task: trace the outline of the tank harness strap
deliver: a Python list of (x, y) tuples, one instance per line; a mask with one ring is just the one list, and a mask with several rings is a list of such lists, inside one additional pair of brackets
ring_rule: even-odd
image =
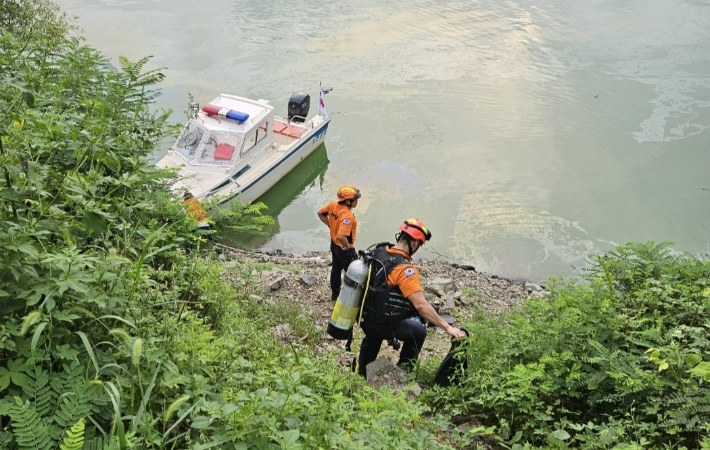
[(355, 369), (354, 373), (358, 373), (359, 369), (359, 349), (360, 343), (358, 339), (364, 306), (367, 296), (370, 280), (372, 269), (372, 264), (368, 264), (368, 275), (365, 287), (363, 291), (363, 297), (361, 303), (360, 308), (357, 319), (355, 325), (355, 330), (353, 338), (353, 341), (355, 345)]

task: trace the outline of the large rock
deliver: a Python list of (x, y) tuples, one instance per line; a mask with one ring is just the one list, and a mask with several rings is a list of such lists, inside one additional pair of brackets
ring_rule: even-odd
[(308, 273), (302, 273), (300, 277), (302, 282), (306, 285), (310, 287), (310, 286), (314, 286), (318, 281), (317, 277), (315, 275)]
[(428, 281), (426, 284), (425, 290), (432, 293), (436, 294), (440, 297), (445, 298), (447, 292), (456, 290), (456, 286), (452, 279), (448, 278), (439, 278), (441, 277)]
[(455, 291), (449, 291), (446, 296), (446, 306), (450, 309), (454, 309), (456, 306), (456, 302), (455, 304), (456, 299), (455, 295)]
[(267, 287), (268, 285), (269, 290), (274, 291), (279, 290), (286, 279), (286, 277), (284, 276), (275, 276), (277, 277), (273, 278), (267, 282)]
[(386, 385), (396, 391), (403, 389), (408, 383), (408, 378), (407, 373), (395, 365), (387, 358), (381, 357), (367, 365), (366, 369), (367, 377), (367, 384), (373, 388), (378, 389)]
[[(379, 389), (384, 386), (387, 386), (395, 392), (399, 392), (410, 386), (407, 373), (395, 365), (388, 359), (384, 357), (380, 357), (368, 365), (366, 369), (367, 377), (367, 384), (375, 389)], [(423, 389), (417, 384), (413, 384), (407, 393), (410, 400), (420, 395)]]

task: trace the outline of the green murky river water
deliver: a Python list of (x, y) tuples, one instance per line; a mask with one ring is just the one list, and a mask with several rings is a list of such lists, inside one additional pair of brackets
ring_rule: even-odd
[(328, 231), (317, 219), (315, 209), (332, 199), (339, 184), (355, 184), (364, 193), (356, 212), (359, 222), (358, 247), (391, 238), (404, 218), (419, 217), (433, 230), (434, 239), (418, 256), (430, 259), (441, 255), (472, 263), (481, 271), (541, 281), (552, 275), (572, 276), (584, 265), (585, 255), (630, 241), (673, 241), (677, 250), (706, 255), (710, 247), (710, 2), (697, 0), (604, 0), (508, 1), (418, 0), (326, 2), (217, 0), (206, 2), (178, 0), (59, 0), (60, 7), (77, 17), (89, 43), (115, 61), (120, 54), (134, 60), (152, 54), (151, 67), (167, 67), (160, 107), (174, 109), (174, 122), (182, 122), (189, 92), (203, 104), (221, 92), (272, 100), (278, 114), (285, 115), (289, 94), (301, 89), (317, 97), (319, 81), (332, 90), (325, 99), (332, 121), (324, 145), (263, 198), (278, 219), (269, 236), (254, 241), (255, 245), (295, 252), (328, 249)]

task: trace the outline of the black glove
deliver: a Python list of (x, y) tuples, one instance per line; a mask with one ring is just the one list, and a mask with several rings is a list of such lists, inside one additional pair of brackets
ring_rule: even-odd
[(347, 250), (346, 251), (348, 256), (351, 262), (356, 260), (358, 257), (357, 251), (352, 247), (351, 247)]

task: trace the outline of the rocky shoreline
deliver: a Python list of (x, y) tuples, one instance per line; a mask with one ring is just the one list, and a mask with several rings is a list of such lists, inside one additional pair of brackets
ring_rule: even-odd
[[(312, 252), (301, 254), (289, 254), (279, 250), (259, 251), (247, 251), (220, 245), (227, 278), (234, 282), (234, 275), (229, 270), (235, 261), (245, 260), (254, 263), (270, 263), (276, 265), (272, 270), (251, 273), (251, 280), (258, 285), (257, 294), (252, 294), (253, 301), (276, 302), (297, 302), (300, 309), (314, 319), (321, 333), (316, 346), (319, 353), (336, 355), (343, 366), (347, 366), (353, 355), (344, 351), (342, 342), (333, 340), (325, 331), (333, 306), (330, 300), (329, 276), (330, 252)], [(438, 259), (429, 261), (415, 259), (414, 264), (419, 269), (427, 299), (438, 308), (441, 314), (448, 314), (456, 320), (455, 325), (460, 327), (475, 314), (481, 312), (487, 316), (495, 316), (523, 302), (532, 295), (541, 296), (547, 293), (542, 286), (521, 280), (512, 280), (477, 272), (473, 266)], [(443, 358), (450, 346), (450, 338), (439, 328), (430, 328), (421, 358)], [(285, 343), (297, 345), (304, 340), (304, 336), (294, 336), (287, 324), (280, 324), (272, 330), (275, 337)], [(393, 359), (398, 356), (388, 347), (384, 346), (380, 355)], [(289, 265), (288, 270), (282, 269), (280, 265)]]

